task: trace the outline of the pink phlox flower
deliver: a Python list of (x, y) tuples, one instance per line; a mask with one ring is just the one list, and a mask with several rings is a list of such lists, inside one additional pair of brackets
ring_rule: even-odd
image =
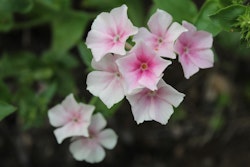
[(58, 143), (60, 144), (66, 138), (74, 136), (89, 136), (88, 129), (87, 129), (90, 124), (91, 116), (95, 108), (94, 106), (76, 102), (73, 96), (73, 94), (70, 94), (64, 99), (62, 103), (55, 106), (48, 111), (48, 115), (50, 124), (55, 127), (57, 127), (57, 128), (54, 132), (56, 138)]
[(203, 69), (212, 67), (214, 62), (214, 55), (211, 49), (213, 41), (213, 38), (211, 33), (204, 31), (197, 31), (195, 26), (185, 21), (184, 20), (182, 24), (186, 29), (187, 27), (188, 31), (183, 33), (178, 39), (175, 44), (175, 50), (179, 55), (179, 62), (181, 63), (184, 73), (185, 78), (189, 78), (194, 74), (199, 71), (199, 68)]
[(125, 47), (126, 40), (132, 35), (136, 34), (138, 32), (138, 28), (133, 26), (132, 22), (128, 19), (127, 12), (127, 7), (126, 5), (122, 5), (122, 6), (112, 9), (110, 13), (104, 12), (98, 15), (94, 21), (92, 25), (91, 29), (88, 34), (86, 39), (86, 43), (87, 47), (91, 49), (93, 56), (94, 57), (96, 61), (98, 61), (104, 56), (108, 53), (113, 53), (121, 55), (125, 55), (126, 54)]
[(125, 81), (125, 88), (126, 94), (128, 94), (139, 88), (141, 88), (145, 87), (151, 90), (156, 90), (157, 88), (156, 86), (159, 80), (162, 78), (164, 69), (169, 65), (171, 64), (171, 61), (167, 60), (155, 55), (155, 53), (143, 43), (141, 42), (136, 44), (130, 52), (125, 56), (117, 60), (118, 67)]
[(133, 115), (135, 120), (138, 124), (143, 122), (146, 121), (154, 120), (162, 124), (167, 124), (168, 121), (174, 110), (173, 111), (173, 106), (176, 107), (181, 103), (185, 95), (184, 94), (179, 92), (169, 85), (167, 84), (162, 80), (160, 80), (157, 86), (157, 90), (152, 91), (152, 90), (145, 88), (141, 89), (141, 91), (137, 92), (134, 94), (127, 95), (126, 97), (131, 105)]
[(116, 103), (122, 100), (123, 99), (125, 94), (124, 89), (124, 80), (117, 66), (116, 61), (116, 60), (122, 56), (118, 55), (109, 54), (100, 60), (101, 61), (96, 62), (93, 58), (92, 63), (92, 67), (96, 70), (91, 72), (90, 72), (87, 77), (87, 90), (88, 90), (94, 95), (99, 97), (108, 108), (110, 108)]
[(105, 152), (104, 148), (108, 149), (112, 149), (115, 147), (118, 138), (115, 132), (111, 129), (104, 129), (107, 123), (103, 116), (99, 113), (93, 115), (90, 126), (88, 127), (90, 136), (88, 137), (80, 137), (73, 139), (73, 141), (70, 145), (70, 151), (75, 159), (81, 161), (85, 160), (87, 162), (91, 163), (95, 163), (99, 162), (103, 160), (105, 156)]
[(176, 56), (174, 52), (174, 43), (181, 33), (187, 31), (184, 27), (179, 24), (180, 23), (174, 22), (172, 24), (172, 16), (163, 10), (157, 9), (157, 10), (150, 18), (148, 22), (148, 25), (150, 32), (145, 28), (144, 27), (139, 29), (138, 33), (134, 36), (133, 41), (137, 42), (144, 41), (151, 49), (155, 51), (158, 56), (160, 56), (174, 59)]

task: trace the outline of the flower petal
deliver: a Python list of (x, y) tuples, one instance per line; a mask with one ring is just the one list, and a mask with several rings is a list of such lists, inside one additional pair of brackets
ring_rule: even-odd
[(57, 127), (61, 126), (67, 123), (68, 121), (68, 115), (69, 115), (65, 110), (62, 105), (56, 105), (55, 107), (51, 108), (48, 112), (49, 121), (52, 126)]
[(113, 149), (115, 146), (117, 142), (118, 137), (115, 132), (111, 129), (106, 129), (102, 131), (101, 131), (99, 135), (98, 136), (99, 141), (105, 148), (109, 149)]
[(189, 79), (190, 77), (191, 76), (199, 71), (199, 68), (191, 61), (190, 60), (187, 56), (188, 55), (183, 54), (185, 55), (179, 55), (179, 61), (181, 64), (183, 69), (184, 75), (186, 79)]
[(74, 94), (72, 94), (68, 95), (62, 102), (62, 105), (66, 112), (77, 111), (79, 108), (78, 104), (75, 99), (73, 95)]
[(198, 50), (193, 53), (194, 54), (190, 53), (191, 54), (192, 54), (189, 58), (195, 65), (201, 68), (209, 68), (213, 66), (214, 59), (214, 55), (211, 49), (206, 49), (204, 50)]
[(88, 149), (90, 147), (87, 147), (88, 143), (88, 139), (80, 138), (74, 141), (70, 144), (69, 149), (74, 158), (79, 161), (85, 160), (87, 158), (91, 151), (92, 150)]
[(92, 116), (91, 123), (89, 126), (89, 130), (94, 132), (97, 133), (103, 129), (107, 124), (107, 123), (105, 119), (102, 114), (98, 113), (96, 113), (96, 114)]
[(165, 33), (170, 24), (171, 24), (172, 20), (172, 16), (168, 13), (162, 10), (158, 9), (157, 10), (150, 18), (148, 22), (148, 26), (150, 30), (152, 33), (157, 35), (158, 36), (163, 36)]
[(100, 162), (104, 159), (105, 155), (105, 151), (104, 150), (100, 145), (97, 144), (93, 146), (92, 147), (89, 154), (86, 158), (85, 161), (89, 163), (96, 163)]
[(172, 23), (167, 32), (166, 37), (168, 42), (174, 42), (182, 33), (187, 31), (187, 29), (183, 27), (183, 26), (176, 22)]
[(83, 136), (87, 137), (89, 136), (88, 129), (89, 123), (83, 122), (75, 123), (77, 122), (71, 122), (67, 124), (60, 128), (56, 128), (58, 129), (54, 130), (54, 134), (56, 138), (58, 143), (60, 144), (64, 141), (63, 140), (69, 137), (76, 136)]

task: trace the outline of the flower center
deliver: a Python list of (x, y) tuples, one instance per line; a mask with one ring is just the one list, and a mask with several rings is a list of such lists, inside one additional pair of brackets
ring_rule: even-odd
[(156, 95), (156, 91), (152, 91), (152, 90), (148, 92), (148, 96), (155, 96)]
[(119, 41), (120, 37), (119, 35), (116, 35), (113, 40), (115, 43)]
[(142, 69), (140, 70), (144, 70), (143, 71), (148, 69), (148, 67), (147, 63), (142, 63), (140, 68)]
[(184, 53), (189, 53), (189, 49), (186, 45), (186, 47), (184, 47)]
[(158, 40), (158, 43), (162, 43), (163, 41), (162, 37), (161, 39), (160, 37)]

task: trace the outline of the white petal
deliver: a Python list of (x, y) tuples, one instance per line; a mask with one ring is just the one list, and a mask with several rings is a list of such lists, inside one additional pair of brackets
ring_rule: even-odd
[(78, 104), (75, 99), (73, 95), (74, 94), (71, 94), (69, 95), (63, 100), (62, 105), (66, 112), (77, 111), (79, 108)]
[(152, 39), (152, 35), (147, 29), (143, 27), (144, 28), (139, 28), (139, 30), (137, 34), (135, 36), (134, 34), (133, 40), (134, 42), (138, 42), (143, 41), (147, 43), (148, 43), (148, 40), (151, 39)]
[(148, 22), (148, 26), (150, 30), (152, 33), (157, 35), (158, 36), (163, 36), (165, 33), (170, 24), (171, 24), (172, 20), (172, 16), (166, 12), (162, 10), (158, 9), (150, 18)]
[(137, 123), (138, 124), (143, 123), (141, 122), (152, 120), (152, 119), (149, 114), (149, 109), (147, 104), (149, 103), (148, 99), (146, 99), (144, 94), (140, 94), (142, 93), (141, 92), (131, 95), (127, 95), (126, 97), (128, 100), (131, 106), (132, 114), (133, 112), (134, 119)]
[(89, 125), (89, 122), (83, 122), (79, 123), (71, 122), (69, 123), (64, 126), (60, 128), (56, 128), (58, 129), (54, 130), (54, 134), (56, 138), (58, 143), (60, 144), (64, 141), (63, 140), (69, 137), (76, 136), (84, 136), (88, 137), (89, 136), (88, 129), (87, 129)]
[(81, 121), (86, 122), (87, 124), (87, 121), (89, 125), (91, 121), (92, 112), (93, 113), (95, 109), (95, 106), (91, 105), (88, 105), (83, 103), (79, 103), (79, 111), (81, 115)]
[(55, 107), (51, 108), (48, 112), (49, 121), (52, 126), (57, 127), (61, 126), (67, 123), (68, 121), (68, 114), (65, 110), (62, 105), (56, 105)]
[(149, 113), (151, 118), (156, 121), (164, 125), (167, 124), (168, 121), (173, 112), (173, 108), (169, 103), (165, 101), (160, 98), (157, 98), (153, 99), (152, 97), (151, 103), (147, 105), (149, 106), (148, 107), (150, 108)]
[(88, 139), (84, 139), (80, 138), (74, 141), (70, 144), (69, 149), (74, 158), (79, 161), (85, 160), (88, 156), (91, 151), (86, 145), (88, 144)]
[(176, 22), (174, 22), (169, 28), (167, 32), (166, 39), (167, 37), (167, 41), (175, 41), (182, 33), (187, 31), (187, 29), (183, 27), (183, 26)]
[(105, 119), (102, 114), (98, 113), (96, 113), (96, 114), (92, 116), (91, 123), (89, 126), (89, 129), (96, 132), (96, 133), (103, 129), (106, 125), (107, 123)]
[(176, 107), (183, 101), (185, 95), (184, 94), (179, 92), (171, 86), (167, 84), (162, 80), (160, 80), (159, 83), (158, 88), (159, 86), (159, 91), (162, 91), (162, 95), (161, 98), (165, 100), (170, 104)]
[(182, 21), (182, 25), (187, 29), (189, 29), (187, 30), (193, 32), (197, 31), (197, 28), (192, 24), (186, 21)]
[(105, 152), (103, 148), (99, 145), (95, 145), (90, 151), (89, 155), (86, 157), (85, 161), (89, 163), (96, 163), (100, 162), (104, 159), (105, 155)]
[(99, 141), (105, 148), (109, 149), (113, 149), (115, 146), (117, 142), (118, 137), (115, 132), (111, 129), (106, 129), (102, 131), (101, 131), (99, 135), (98, 136)]

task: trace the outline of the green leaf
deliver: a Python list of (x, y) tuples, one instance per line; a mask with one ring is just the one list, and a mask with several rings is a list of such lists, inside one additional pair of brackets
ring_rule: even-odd
[(213, 13), (214, 13), (220, 8), (220, 4), (215, 0), (208, 0), (210, 1), (206, 1), (201, 8), (198, 15), (197, 16), (194, 22), (198, 29), (207, 31), (213, 34), (213, 36), (216, 36), (222, 29), (219, 25), (215, 24), (210, 18), (209, 16)]
[(62, 53), (67, 51), (77, 44), (77, 43), (82, 37), (85, 30), (87, 24), (90, 18), (86, 13), (80, 12), (70, 11), (66, 11), (62, 13), (59, 13), (57, 18), (53, 21), (52, 26), (53, 37), (52, 46), (52, 51), (59, 53)]
[(190, 0), (154, 0), (154, 7), (152, 8), (156, 9), (158, 8), (164, 10), (169, 13), (171, 14), (175, 21), (182, 22), (180, 21), (185, 20), (191, 22), (193, 18), (197, 15), (197, 9), (194, 3)]
[(100, 0), (83, 0), (82, 2), (82, 6), (86, 8), (90, 8), (102, 10), (105, 9), (111, 10), (110, 9), (118, 6), (122, 4), (123, 2), (123, 0), (105, 0), (105, 3), (101, 3)]
[(37, 2), (42, 3), (42, 4), (47, 6), (56, 10), (69, 9), (71, 6), (71, 1), (69, 0), (36, 0)]
[(10, 13), (17, 12), (24, 13), (29, 12), (32, 8), (33, 4), (33, 0), (0, 0), (0, 11), (6, 13)]
[(145, 25), (145, 21), (146, 21), (145, 19), (146, 13), (145, 9), (146, 7), (143, 1), (127, 0), (126, 3), (128, 7), (128, 16), (131, 20), (134, 25), (140, 27)]
[(9, 115), (15, 111), (17, 109), (15, 107), (6, 103), (2, 101), (0, 101), (0, 122), (2, 120)]
[(13, 19), (12, 14), (8, 13), (0, 13), (0, 31), (4, 31), (4, 32), (8, 31), (12, 28), (14, 21), (13, 23)]
[(232, 28), (237, 21), (238, 16), (239, 16), (245, 13), (246, 9), (246, 7), (241, 5), (233, 5), (226, 7), (222, 9), (221, 9), (214, 14), (210, 16), (210, 17), (214, 23), (218, 24), (221, 28), (227, 31), (231, 31)]
[(89, 68), (91, 68), (91, 62), (93, 57), (91, 52), (90, 49), (88, 49), (85, 43), (81, 42), (79, 42), (77, 46), (78, 50), (80, 54), (80, 56), (84, 64)]

